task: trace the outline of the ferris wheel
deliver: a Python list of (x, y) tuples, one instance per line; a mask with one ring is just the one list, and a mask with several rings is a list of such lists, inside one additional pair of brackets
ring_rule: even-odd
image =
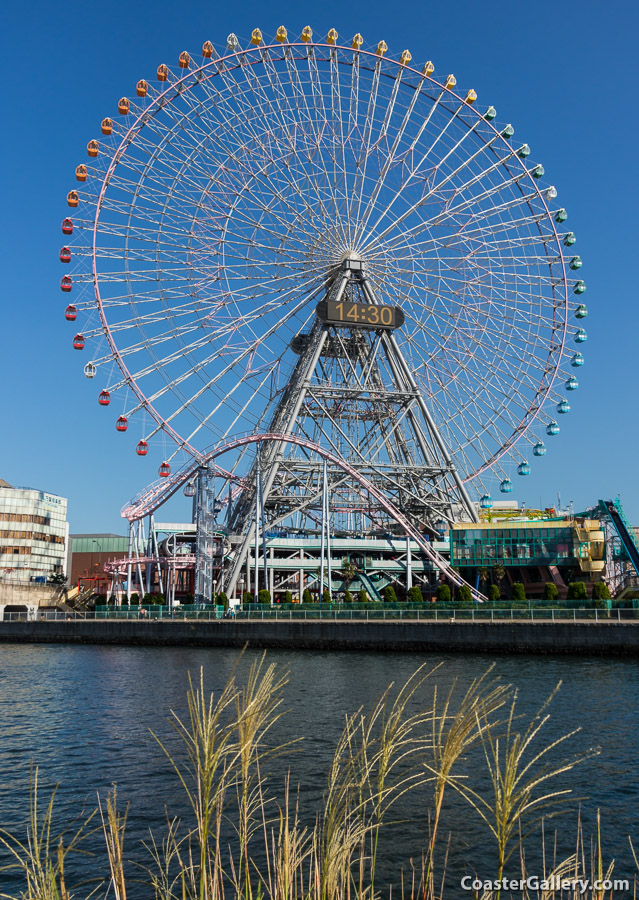
[(547, 437), (557, 435), (584, 358), (578, 347), (588, 338), (580, 322), (587, 314), (574, 234), (565, 230), (566, 211), (557, 205), (557, 190), (544, 183), (544, 168), (490, 105), (480, 104), (474, 89), (459, 90), (454, 75), (437, 75), (431, 62), (414, 66), (409, 50), (392, 59), (383, 40), (367, 48), (361, 34), (343, 42), (334, 29), (319, 39), (309, 27), (293, 38), (281, 26), (272, 41), (256, 29), (246, 43), (230, 34), (223, 48), (206, 41), (196, 56), (185, 51), (108, 110), (75, 173), (77, 183), (68, 194), (60, 260), (68, 266), (60, 287), (68, 296), (65, 318), (78, 324), (72, 347), (88, 356), (83, 373), (97, 383), (96, 400), (113, 411), (115, 429), (134, 434), (133, 448), (141, 457), (160, 446), (159, 475), (163, 477), (183, 458), (205, 461), (208, 449), (238, 435), (260, 432), (283, 398), (334, 274), (348, 260), (358, 260), (374, 290), (368, 301), (401, 310), (402, 322), (392, 336), (462, 480), (487, 497), (494, 478), (504, 493), (512, 491), (511, 474), (529, 475), (531, 458), (545, 455)]

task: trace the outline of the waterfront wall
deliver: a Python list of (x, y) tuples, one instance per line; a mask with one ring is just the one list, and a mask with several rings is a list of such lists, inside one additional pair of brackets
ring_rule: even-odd
[(485, 653), (600, 654), (622, 656), (639, 656), (639, 623), (629, 622), (460, 622), (406, 621), (374, 622), (217, 620), (200, 622), (169, 620), (72, 620), (68, 621), (28, 621), (0, 622), (0, 642), (37, 643), (71, 643), (180, 646), (222, 646), (322, 650), (365, 650)]

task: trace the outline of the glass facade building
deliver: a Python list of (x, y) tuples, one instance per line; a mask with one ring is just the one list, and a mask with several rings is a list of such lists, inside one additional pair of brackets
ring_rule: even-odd
[(5, 581), (45, 582), (48, 576), (66, 574), (66, 565), (68, 538), (67, 499), (35, 489), (13, 487), (0, 479), (0, 578)]
[(503, 566), (568, 565), (578, 560), (581, 554), (574, 527), (568, 522), (553, 523), (544, 521), (536, 523), (513, 523), (506, 527), (493, 524), (489, 527), (469, 526), (454, 526), (450, 533), (451, 543), (451, 564), (461, 567), (491, 567), (500, 562)]

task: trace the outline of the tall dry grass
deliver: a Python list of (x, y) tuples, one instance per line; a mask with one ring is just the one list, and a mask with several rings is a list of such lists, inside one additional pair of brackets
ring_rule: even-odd
[[(517, 692), (497, 679), (492, 668), (465, 688), (456, 684), (442, 697), (436, 683), (437, 671), (422, 667), (399, 689), (391, 685), (371, 710), (360, 709), (346, 716), (328, 774), (323, 803), (311, 824), (302, 822), (295, 788), (288, 777), (278, 795), (267, 772), (274, 757), (291, 749), (273, 738), (274, 727), (284, 714), (285, 674), (261, 656), (242, 678), (237, 667), (219, 695), (206, 694), (202, 671), (196, 683), (189, 680), (185, 717), (173, 713), (170, 720), (177, 741), (157, 740), (182, 787), (190, 809), (191, 826), (169, 818), (164, 836), (149, 835), (149, 862), (144, 878), (148, 900), (372, 900), (390, 894), (378, 876), (382, 836), (401, 798), (417, 790), (427, 799), (427, 813), (414, 827), (423, 831), (423, 853), (419, 861), (396, 860), (403, 900), (445, 900), (467, 896), (490, 900), (503, 900), (510, 892), (481, 887), (466, 893), (447, 876), (447, 848), (451, 839), (442, 823), (449, 793), (465, 799), (469, 813), (483, 822), (487, 856), (481, 879), (501, 880), (508, 866), (526, 878), (528, 843), (533, 837), (542, 841), (544, 878), (604, 876), (614, 870), (604, 860), (599, 837), (589, 848), (578, 828), (575, 851), (568, 859), (557, 859), (556, 844), (548, 843), (546, 821), (562, 810), (573, 796), (565, 779), (573, 767), (593, 755), (594, 749), (560, 758), (558, 754), (577, 732), (553, 733), (549, 716), (550, 697), (528, 722), (517, 713)], [(65, 863), (94, 827), (92, 814), (74, 831), (53, 834), (55, 792), (44, 807), (40, 806), (37, 770), (32, 781), (30, 816), (23, 840), (0, 829), (0, 843), (23, 882), (19, 893), (0, 893), (3, 900), (126, 900), (132, 874), (124, 852), (128, 810), (121, 810), (115, 789), (97, 809), (105, 849), (103, 885), (84, 895), (69, 887)], [(554, 886), (534, 892), (526, 889), (515, 896), (538, 900), (605, 900), (601, 890), (584, 894)], [(489, 792), (479, 792), (476, 766), (482, 764), (489, 775)]]

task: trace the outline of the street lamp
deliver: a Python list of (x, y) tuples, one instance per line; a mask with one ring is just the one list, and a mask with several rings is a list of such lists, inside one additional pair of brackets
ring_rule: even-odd
[[(96, 544), (98, 548), (99, 557), (98, 562), (98, 567), (100, 566), (102, 549), (99, 541), (95, 539), (92, 539), (92, 544)], [(91, 570), (92, 577), (94, 581), (94, 588), (95, 590), (96, 577), (93, 570), (93, 547), (92, 549), (92, 563)], [(97, 578), (98, 584), (99, 588), (99, 574)]]

